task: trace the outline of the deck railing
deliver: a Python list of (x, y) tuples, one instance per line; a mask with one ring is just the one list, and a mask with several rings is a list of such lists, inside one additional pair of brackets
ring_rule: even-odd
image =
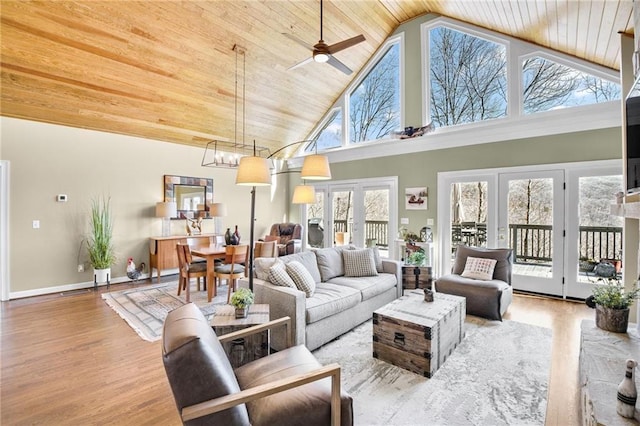
[[(375, 239), (377, 242), (377, 246), (384, 247), (388, 247), (388, 221), (373, 221), (369, 220), (365, 222), (365, 241), (367, 241)], [(353, 226), (353, 222), (348, 222), (344, 220), (334, 220), (334, 236), (336, 232), (349, 232), (352, 236)]]
[[(509, 244), (514, 250), (514, 262), (519, 263), (530, 263), (547, 264), (552, 261), (553, 246), (551, 225), (539, 225), (509, 224)], [(579, 259), (592, 259), (598, 261), (602, 259), (611, 259), (620, 260), (622, 251), (622, 227), (587, 226), (579, 226)], [(486, 224), (479, 223), (472, 226), (464, 224), (451, 224), (453, 245), (460, 243), (483, 246), (486, 240)]]

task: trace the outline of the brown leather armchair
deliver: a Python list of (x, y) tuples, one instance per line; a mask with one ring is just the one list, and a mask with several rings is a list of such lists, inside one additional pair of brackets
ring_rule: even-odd
[(278, 252), (280, 256), (296, 253), (301, 251), (302, 243), (302, 225), (293, 223), (281, 223), (277, 224), (273, 224), (269, 234), (265, 236), (264, 241), (276, 241), (278, 246)]
[(340, 389), (340, 366), (336, 364), (322, 366), (304, 345), (294, 346), (253, 361), (233, 370), (221, 343), (241, 338), (277, 326), (286, 326), (291, 345), (291, 322), (287, 317), (218, 337), (216, 335), (200, 310), (195, 304), (189, 303), (169, 312), (164, 324), (162, 346), (164, 367), (183, 423), (190, 425), (300, 425), (309, 426), (342, 425), (349, 426), (353, 424), (353, 402), (351, 397)]

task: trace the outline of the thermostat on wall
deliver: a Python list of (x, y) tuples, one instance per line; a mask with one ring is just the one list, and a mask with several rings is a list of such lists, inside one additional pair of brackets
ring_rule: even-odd
[(67, 200), (67, 195), (65, 194), (58, 194), (56, 198), (57, 202), (66, 202)]

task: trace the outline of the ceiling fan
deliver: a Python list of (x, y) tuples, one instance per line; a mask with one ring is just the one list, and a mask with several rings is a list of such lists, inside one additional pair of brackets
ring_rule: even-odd
[(366, 40), (362, 34), (354, 37), (328, 46), (323, 39), (323, 1), (320, 0), (320, 40), (315, 45), (311, 47), (301, 40), (290, 34), (284, 33), (282, 34), (308, 49), (312, 49), (312, 56), (288, 68), (290, 70), (294, 69), (313, 61), (321, 63), (326, 62), (349, 76), (353, 71), (332, 55)]

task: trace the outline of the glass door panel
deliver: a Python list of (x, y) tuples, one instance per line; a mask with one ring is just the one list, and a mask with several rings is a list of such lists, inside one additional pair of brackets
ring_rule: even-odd
[[(382, 257), (389, 257), (390, 242), (389, 237), (389, 204), (389, 189), (370, 189), (364, 188), (364, 242), (366, 247), (378, 247)], [(358, 224), (356, 220), (355, 228), (357, 233)]]
[(499, 238), (508, 242), (508, 246), (514, 250), (513, 278), (513, 288), (522, 290), (562, 296), (563, 263), (564, 193), (563, 186), (564, 176), (562, 171), (514, 173), (500, 175), (500, 203)]
[(323, 191), (316, 190), (315, 195), (315, 203), (306, 205), (307, 211), (307, 241), (308, 247), (319, 248), (324, 247), (325, 235), (324, 214), (325, 196), (325, 192)]
[(472, 182), (458, 182), (450, 184), (450, 219), (451, 249), (453, 259), (455, 248), (458, 244), (477, 247), (487, 247), (487, 227), (488, 181), (474, 181)]
[(354, 202), (354, 190), (332, 190), (330, 194), (333, 229), (333, 242), (332, 246), (340, 246), (350, 244), (352, 240), (353, 226)]
[(623, 190), (622, 176), (618, 174), (607, 175), (577, 176), (578, 216), (576, 221), (577, 229), (573, 229), (570, 234), (572, 243), (570, 248), (578, 252), (569, 254), (569, 276), (567, 292), (568, 297), (585, 298), (591, 294), (592, 286), (603, 280), (594, 273), (595, 264), (602, 261), (610, 263), (616, 268), (617, 277), (622, 278), (622, 241), (623, 218), (610, 215), (610, 206), (616, 193)]

